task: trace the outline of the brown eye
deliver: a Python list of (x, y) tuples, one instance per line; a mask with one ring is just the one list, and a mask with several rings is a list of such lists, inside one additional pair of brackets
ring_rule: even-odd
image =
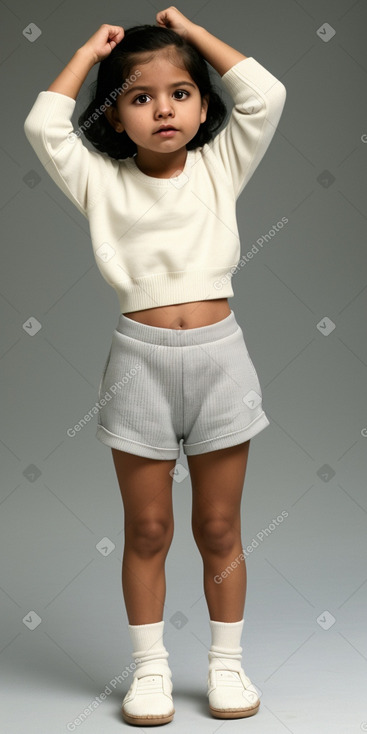
[(148, 97), (148, 95), (146, 94), (142, 94), (140, 95), (134, 99), (134, 103), (138, 101), (137, 100), (142, 98), (143, 97)]
[(174, 93), (178, 94), (176, 93), (180, 94), (184, 94), (188, 96), (189, 96), (189, 92), (188, 92), (185, 90), (176, 90), (176, 92)]
[[(137, 103), (137, 102), (143, 98), (147, 98), (150, 96), (145, 93), (138, 95), (133, 101), (133, 104)], [(174, 94), (182, 94), (188, 96), (186, 97), (190, 96), (190, 93), (185, 90), (175, 90)], [(179, 101), (183, 99), (181, 96), (178, 100)], [(139, 102), (138, 105), (139, 107), (141, 103)], [(142, 103), (143, 105), (144, 103), (144, 102)]]

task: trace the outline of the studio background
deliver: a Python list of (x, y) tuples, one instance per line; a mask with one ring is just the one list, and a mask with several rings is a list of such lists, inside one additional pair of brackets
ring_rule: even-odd
[[(186, 458), (181, 449), (179, 476), (173, 483), (175, 533), (166, 564), (165, 646), (169, 649), (177, 713), (169, 731), (238, 732), (245, 724), (248, 732), (307, 734), (311, 731), (347, 734), (367, 730), (366, 681), (366, 585), (367, 309), (366, 202), (367, 112), (366, 3), (350, 0), (247, 0), (180, 1), (176, 8), (245, 55), (252, 56), (286, 85), (287, 97), (283, 115), (267, 153), (236, 203), (242, 256), (247, 258), (232, 278), (235, 296), (228, 301), (240, 324), (263, 389), (263, 405), (271, 425), (251, 441), (242, 503), (243, 537), (248, 576), (243, 639), (244, 668), (262, 695), (258, 716), (220, 723), (209, 716), (205, 699), (209, 634), (208, 613), (202, 586), (202, 563), (191, 532), (191, 487)], [(47, 89), (76, 51), (104, 23), (128, 26), (155, 22), (156, 13), (166, 7), (147, 0), (127, 2), (8, 0), (0, 5), (0, 78), (2, 106), (0, 217), (2, 252), (0, 275), (1, 327), (0, 364), (1, 400), (0, 452), (1, 474), (0, 521), (1, 707), (4, 732), (66, 732), (81, 728), (73, 722), (106, 691), (83, 723), (83, 732), (119, 732), (123, 725), (118, 710), (132, 679), (130, 645), (121, 586), (123, 509), (110, 449), (95, 439), (97, 416), (72, 437), (70, 431), (97, 402), (97, 388), (119, 313), (117, 296), (99, 274), (93, 255), (87, 221), (50, 179), (25, 137), (23, 123), (39, 92)], [(98, 72), (94, 66), (78, 97), (72, 124), (89, 101), (89, 86)], [(42, 31), (32, 43), (26, 30), (32, 22)], [(40, 328), (32, 337), (26, 329), (31, 318)], [(221, 89), (230, 112), (232, 99)]]

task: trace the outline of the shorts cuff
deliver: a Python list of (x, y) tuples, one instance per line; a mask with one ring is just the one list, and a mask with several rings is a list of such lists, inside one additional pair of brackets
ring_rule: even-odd
[(186, 455), (196, 455), (228, 447), (237, 445), (253, 437), (270, 425), (270, 423), (264, 411), (246, 427), (236, 432), (225, 434), (216, 438), (190, 444), (183, 443), (183, 450)]
[(171, 448), (157, 447), (137, 442), (127, 438), (122, 437), (110, 432), (99, 424), (96, 431), (96, 438), (104, 444), (110, 447), (147, 458), (160, 459), (177, 459), (180, 454), (180, 448)]

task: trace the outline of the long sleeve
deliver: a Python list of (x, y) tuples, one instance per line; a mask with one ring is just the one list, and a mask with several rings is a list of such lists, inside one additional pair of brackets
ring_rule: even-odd
[(234, 103), (228, 123), (208, 145), (215, 156), (226, 178), (232, 183), (234, 196), (237, 199), (259, 164), (265, 153), (272, 139), (282, 113), (286, 98), (285, 86), (252, 57), (247, 57), (236, 64), (221, 77), (224, 86), (233, 98)]
[(76, 104), (74, 99), (56, 92), (41, 91), (24, 123), (25, 134), (44, 168), (59, 188), (88, 220), (93, 250), (98, 269), (108, 284), (116, 290), (121, 313), (186, 302), (230, 297), (234, 295), (231, 280), (241, 253), (236, 211), (236, 199), (260, 162), (274, 134), (285, 100), (285, 86), (251, 57), (237, 63), (221, 77), (235, 103), (227, 126), (208, 143), (188, 151), (184, 170), (174, 178), (158, 178), (143, 174), (133, 157), (115, 159), (87, 148), (79, 131), (74, 131), (71, 120)]
[(101, 195), (105, 187), (107, 177), (112, 165), (111, 159), (95, 151), (91, 151), (84, 145), (80, 131), (74, 131), (71, 119), (76, 104), (76, 100), (60, 93), (51, 91), (40, 91), (24, 123), (24, 131), (27, 138), (44, 168), (56, 184), (87, 219), (88, 213)]

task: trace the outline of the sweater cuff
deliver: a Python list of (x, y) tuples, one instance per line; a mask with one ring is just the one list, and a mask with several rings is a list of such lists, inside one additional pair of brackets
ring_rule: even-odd
[(38, 120), (47, 120), (51, 110), (53, 115), (56, 113), (56, 117), (60, 113), (63, 118), (67, 117), (71, 119), (73, 113), (76, 105), (76, 100), (66, 95), (56, 92), (47, 90), (39, 92), (31, 111), (30, 112), (34, 110), (34, 113)]

